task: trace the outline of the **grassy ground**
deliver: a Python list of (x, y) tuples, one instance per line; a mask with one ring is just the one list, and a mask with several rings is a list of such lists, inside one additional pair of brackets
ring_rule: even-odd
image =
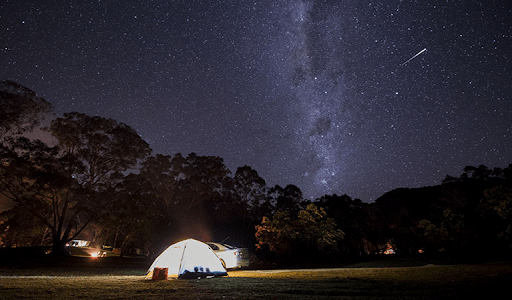
[(297, 299), (464, 299), (482, 297), (489, 299), (508, 299), (508, 288), (512, 280), (512, 262), (502, 262), (470, 264), (423, 265), (413, 262), (409, 266), (398, 258), (379, 260), (334, 269), (255, 270), (230, 271), (227, 277), (208, 279), (157, 281), (146, 280), (144, 275), (150, 261), (130, 259), (105, 260), (71, 259), (57, 264), (53, 261), (31, 262), (0, 262), (0, 299), (65, 299), (82, 298), (105, 299)]

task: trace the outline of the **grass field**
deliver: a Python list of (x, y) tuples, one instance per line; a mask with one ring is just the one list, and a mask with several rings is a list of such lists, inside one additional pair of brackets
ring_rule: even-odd
[(26, 262), (19, 268), (12, 262), (0, 267), (0, 299), (197, 299), (465, 299), (483, 297), (487, 299), (509, 299), (509, 286), (512, 282), (512, 263), (506, 262), (437, 265), (433, 264), (408, 266), (402, 261), (398, 267), (388, 267), (397, 263), (375, 261), (339, 268), (306, 269), (252, 270), (230, 271), (227, 277), (208, 279), (155, 281), (145, 279), (146, 261), (97, 261), (82, 260), (64, 262), (60, 265), (44, 263), (36, 266)]

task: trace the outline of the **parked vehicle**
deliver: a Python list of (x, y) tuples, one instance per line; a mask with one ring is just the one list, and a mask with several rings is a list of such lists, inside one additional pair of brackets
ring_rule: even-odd
[(92, 258), (101, 257), (106, 257), (107, 255), (106, 251), (97, 247), (92, 247), (90, 241), (84, 240), (73, 240), (68, 243), (65, 246), (66, 253), (71, 256), (86, 257), (94, 257)]
[(240, 248), (225, 244), (210, 242), (206, 242), (210, 247), (220, 259), (223, 265), (227, 269), (240, 268), (244, 267), (248, 267), (250, 262), (250, 257), (249, 252), (247, 248)]

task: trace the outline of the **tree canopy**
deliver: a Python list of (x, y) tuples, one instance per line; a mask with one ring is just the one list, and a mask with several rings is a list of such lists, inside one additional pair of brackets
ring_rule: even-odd
[(2, 147), (2, 161), (0, 165), (0, 193), (30, 214), (50, 230), (54, 255), (62, 253), (65, 244), (75, 237), (98, 215), (98, 211), (109, 201), (100, 194), (110, 186), (115, 175), (137, 165), (140, 159), (144, 159), (151, 151), (148, 145), (127, 125), (118, 123), (112, 120), (75, 113), (71, 113), (53, 120), (48, 130), (58, 139), (58, 146), (50, 147), (38, 140), (32, 141), (23, 137), (12, 139)]
[(0, 81), (0, 138), (7, 134), (18, 134), (31, 129), (52, 110), (51, 104), (41, 97), (37, 97), (35, 92), (15, 82), (8, 80)]
[(306, 259), (350, 255), (370, 255), (392, 249), (395, 253), (440, 252), (470, 252), (477, 248), (479, 252), (500, 253), (508, 251), (512, 243), (512, 164), (505, 168), (467, 165), (459, 177), (446, 176), (439, 185), (411, 189), (400, 188), (387, 192), (372, 203), (364, 203), (347, 195), (325, 195), (317, 199), (304, 199), (301, 189), (294, 184), (267, 186), (265, 180), (250, 166), (240, 166), (233, 175), (219, 156), (200, 156), (195, 153), (167, 155), (159, 154), (152, 155), (149, 145), (129, 126), (112, 119), (71, 112), (54, 119), (46, 129), (56, 139), (56, 145), (50, 146), (39, 140), (31, 140), (19, 134), (30, 131), (40, 118), (51, 110), (50, 104), (30, 90), (11, 81), (1, 81), (0, 86), (0, 177), (0, 196), (15, 203), (14, 207), (0, 214), (0, 245), (6, 247), (52, 245), (53, 254), (63, 254), (67, 242), (76, 237), (84, 236), (126, 251), (132, 247), (155, 253), (182, 238), (195, 238), (205, 241), (227, 241), (250, 247), (263, 257)]

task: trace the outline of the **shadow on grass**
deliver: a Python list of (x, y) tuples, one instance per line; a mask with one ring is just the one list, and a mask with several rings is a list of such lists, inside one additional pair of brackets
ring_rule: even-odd
[(79, 276), (94, 275), (145, 275), (147, 270), (152, 262), (149, 258), (133, 258), (111, 257), (100, 258), (67, 256), (55, 257), (48, 255), (11, 255), (9, 256), (0, 256), (0, 275), (60, 276), (64, 276), (75, 275)]

